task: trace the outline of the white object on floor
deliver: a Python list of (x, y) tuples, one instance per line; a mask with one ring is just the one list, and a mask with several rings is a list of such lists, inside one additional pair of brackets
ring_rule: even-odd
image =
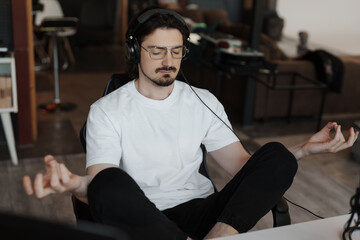
[[(280, 227), (245, 233), (226, 237), (216, 238), (214, 239), (221, 240), (263, 240), (265, 239), (284, 240), (342, 240), (342, 234), (344, 230), (344, 226), (350, 217), (350, 215), (343, 215), (335, 217), (301, 223)], [(360, 232), (353, 232), (352, 239), (355, 240), (360, 240)]]

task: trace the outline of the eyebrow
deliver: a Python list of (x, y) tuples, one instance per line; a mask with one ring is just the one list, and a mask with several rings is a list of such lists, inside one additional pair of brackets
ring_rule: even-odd
[(177, 45), (173, 47), (160, 46), (156, 45), (151, 45), (146, 47), (150, 48), (154, 48), (165, 49), (169, 49), (167, 48), (172, 49), (183, 47), (183, 45)]

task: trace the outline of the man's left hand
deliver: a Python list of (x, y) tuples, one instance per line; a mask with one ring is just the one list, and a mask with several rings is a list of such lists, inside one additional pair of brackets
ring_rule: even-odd
[[(306, 155), (314, 154), (319, 153), (324, 153), (328, 152), (335, 153), (344, 149), (348, 148), (352, 146), (356, 140), (360, 132), (354, 130), (353, 126), (349, 130), (349, 136), (347, 140), (345, 138), (341, 130), (341, 125), (339, 125), (335, 122), (329, 122), (325, 127), (315, 134), (311, 136), (311, 138), (304, 144), (302, 148)], [(335, 135), (332, 137), (330, 134), (331, 130), (335, 130)]]

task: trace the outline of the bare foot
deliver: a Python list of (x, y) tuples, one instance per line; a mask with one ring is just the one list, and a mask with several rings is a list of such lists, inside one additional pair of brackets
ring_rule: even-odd
[(204, 239), (208, 239), (220, 237), (233, 235), (238, 234), (238, 231), (229, 225), (224, 223), (219, 222), (218, 221), (205, 237)]

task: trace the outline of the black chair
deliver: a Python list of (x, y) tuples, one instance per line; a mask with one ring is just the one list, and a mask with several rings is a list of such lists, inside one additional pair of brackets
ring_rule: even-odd
[[(287, 203), (285, 199), (281, 198), (278, 203), (274, 206), (272, 210), (273, 220), (273, 226), (276, 227), (280, 226), (289, 225), (291, 222)], [(74, 196), (72, 196), (73, 207), (75, 215), (77, 220), (84, 220), (93, 221), (88, 205), (84, 203), (79, 200)], [(103, 97), (104, 96), (115, 90), (120, 87), (129, 82), (129, 78), (127, 74), (114, 74), (109, 80), (103, 93)], [(202, 144), (203, 156), (203, 161), (200, 167), (199, 172), (203, 175), (211, 180), (207, 167), (206, 162), (206, 157), (207, 153), (205, 148)], [(86, 152), (86, 121), (80, 131), (80, 140), (83, 147), (85, 154)], [(214, 187), (215, 191), (217, 191), (215, 186), (213, 182), (212, 183)]]
[(14, 239), (31, 240), (35, 239), (40, 240), (79, 240), (83, 239), (90, 240), (126, 240), (130, 239), (124, 231), (114, 227), (90, 222), (80, 222), (76, 225), (65, 224), (63, 223), (53, 222), (22, 215), (17, 215), (10, 213), (0, 212), (0, 225), (1, 239)]

